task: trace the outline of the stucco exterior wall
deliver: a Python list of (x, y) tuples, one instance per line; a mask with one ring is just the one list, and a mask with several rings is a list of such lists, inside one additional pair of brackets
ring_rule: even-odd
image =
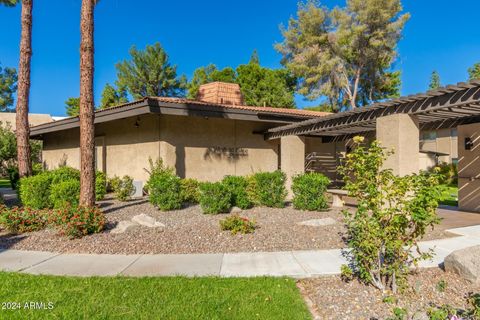
[(377, 139), (382, 147), (394, 150), (394, 154), (390, 155), (384, 162), (384, 167), (392, 169), (394, 174), (402, 176), (414, 173), (418, 173), (419, 169), (419, 133), (418, 120), (413, 116), (406, 114), (395, 114), (377, 118), (376, 129)]
[(272, 171), (278, 169), (278, 141), (265, 141), (262, 134), (254, 134), (254, 132), (262, 132), (271, 126), (266, 123), (213, 118), (162, 116), (160, 120), (160, 141), (161, 139), (160, 153), (165, 162), (175, 167), (177, 173), (180, 177), (193, 178), (203, 181), (213, 181), (220, 180), (226, 175), (247, 175), (260, 171)]
[[(222, 179), (226, 175), (246, 175), (260, 171), (272, 171), (278, 169), (279, 141), (265, 141), (262, 134), (257, 134), (253, 132), (262, 132), (273, 125), (267, 123), (226, 119), (157, 115), (147, 115), (137, 118), (129, 118), (101, 124), (96, 127), (96, 140), (98, 145), (96, 149), (98, 169), (104, 168), (108, 177), (129, 175), (136, 180), (147, 181), (148, 158), (156, 159), (162, 158), (165, 164), (174, 168), (180, 177), (194, 178), (203, 181), (214, 181)], [(48, 169), (57, 168), (63, 158), (68, 165), (79, 169), (79, 129), (73, 129), (52, 134), (45, 134), (43, 158)]]
[[(462, 210), (480, 212), (480, 123), (458, 126), (458, 153), (459, 159), (458, 164), (459, 186), (459, 208)], [(473, 143), (471, 150), (465, 150), (465, 138), (470, 137)]]

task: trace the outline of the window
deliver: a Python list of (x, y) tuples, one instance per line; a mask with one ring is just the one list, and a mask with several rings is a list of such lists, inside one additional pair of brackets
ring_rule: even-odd
[(435, 131), (424, 131), (426, 132), (422, 132), (421, 139), (421, 140), (425, 141), (426, 140), (436, 140), (437, 136), (437, 132)]
[(451, 136), (453, 137), (457, 137), (458, 135), (458, 133), (457, 128), (452, 128), (451, 131)]

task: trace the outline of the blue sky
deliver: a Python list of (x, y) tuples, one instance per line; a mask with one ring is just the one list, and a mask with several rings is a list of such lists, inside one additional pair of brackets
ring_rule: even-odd
[[(133, 44), (140, 48), (158, 41), (168, 52), (171, 62), (178, 65), (178, 72), (190, 78), (196, 67), (212, 63), (220, 67), (247, 63), (253, 50), (258, 50), (262, 65), (274, 68), (279, 67), (280, 56), (273, 48), (273, 44), (282, 40), (278, 26), (296, 13), (297, 0), (245, 0), (232, 2), (220, 0), (188, 1), (120, 0), (101, 0), (96, 9), (95, 97), (98, 104), (101, 91), (107, 82), (114, 83), (116, 76), (115, 63), (128, 58), (128, 50)], [(399, 46), (399, 57), (394, 68), (402, 70), (402, 94), (409, 94), (425, 91), (432, 70), (439, 70), (443, 84), (455, 83), (467, 79), (467, 68), (480, 60), (480, 29), (479, 24), (480, 0), (403, 0), (404, 7), (412, 16), (405, 29), (404, 36)], [(37, 113), (65, 114), (64, 101), (71, 96), (79, 96), (79, 26), (80, 0), (49, 0), (35, 2), (34, 15), (31, 101), (30, 110)], [(20, 30), (20, 8), (0, 7), (0, 64), (17, 67)], [(330, 7), (337, 5), (344, 6), (345, 0), (327, 0), (322, 3)], [(315, 104), (298, 97), (297, 104), (301, 107)]]

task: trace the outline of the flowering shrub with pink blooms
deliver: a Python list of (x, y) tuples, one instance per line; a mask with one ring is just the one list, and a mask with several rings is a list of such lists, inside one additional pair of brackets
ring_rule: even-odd
[(81, 206), (75, 207), (68, 206), (58, 210), (52, 210), (49, 219), (49, 223), (57, 229), (58, 229), (60, 234), (64, 235), (72, 239), (75, 238), (79, 238), (89, 234), (101, 232), (104, 228), (106, 223), (106, 219), (102, 211), (97, 207), (85, 207)]
[(37, 231), (43, 229), (47, 224), (48, 210), (40, 210), (24, 207), (17, 207), (9, 208), (1, 204), (0, 209), (0, 224), (5, 228), (11, 232), (28, 232)]

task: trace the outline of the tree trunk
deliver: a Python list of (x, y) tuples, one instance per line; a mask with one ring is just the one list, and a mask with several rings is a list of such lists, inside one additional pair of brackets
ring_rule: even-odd
[(80, 183), (81, 187), (80, 194), (80, 205), (91, 207), (95, 205), (95, 178), (94, 155), (95, 148), (94, 143), (94, 109), (93, 86), (94, 60), (94, 0), (82, 0), (80, 25), (81, 31), (80, 60), (80, 142), (81, 168), (81, 172)]
[(21, 30), (20, 53), (17, 100), (16, 113), (16, 129), (17, 151), (18, 167), (20, 177), (28, 176), (32, 174), (31, 157), (30, 153), (29, 136), (30, 131), (28, 119), (29, 105), (30, 81), (30, 70), (32, 50), (31, 48), (32, 26), (32, 18), (33, 0), (23, 0), (21, 12)]

